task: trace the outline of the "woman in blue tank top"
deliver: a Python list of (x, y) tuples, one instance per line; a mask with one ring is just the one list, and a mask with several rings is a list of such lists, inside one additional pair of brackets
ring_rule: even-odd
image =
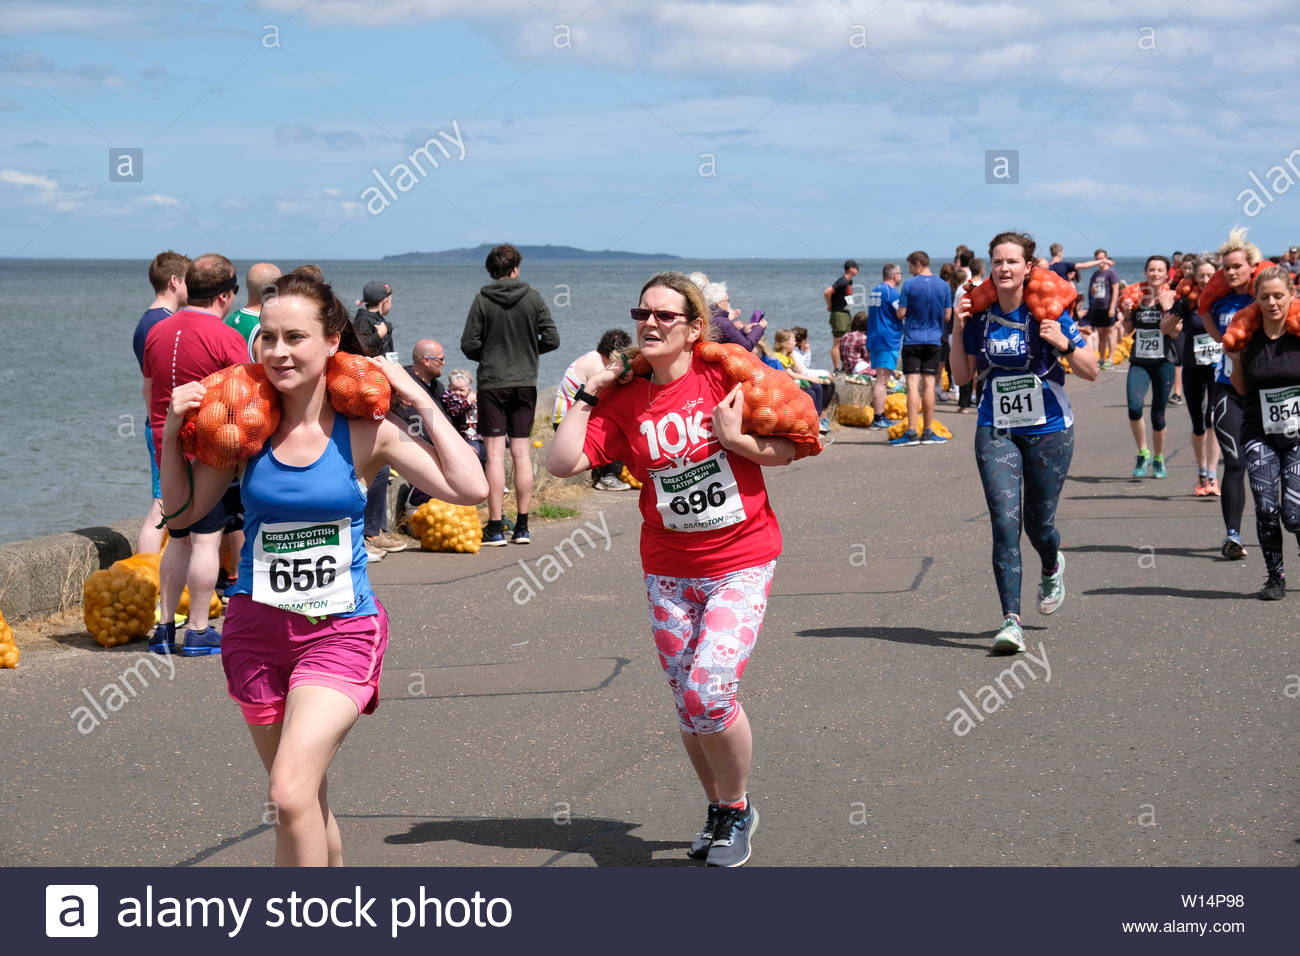
[[(239, 703), (269, 777), (269, 805), (275, 808), (276, 865), (342, 865), (339, 827), (328, 807), (326, 774), (333, 755), (360, 714), (375, 711), (388, 628), (387, 616), (368, 583), (364, 545), (365, 486), (385, 464), (396, 468), (417, 487), (440, 499), (470, 505), (486, 499), (487, 483), (476, 456), (425, 391), (395, 362), (371, 359), (388, 377), (395, 399), (417, 410), (433, 444), (413, 439), (398, 421), (349, 419), (332, 409), (326, 390), (326, 366), (337, 349), (361, 354), (347, 311), (328, 286), (306, 276), (283, 276), (264, 291), (260, 338), (263, 369), (279, 394), (282, 418), (273, 436), (244, 466), (245, 542), (222, 637), (222, 656), (230, 695)], [(197, 382), (175, 388), (163, 435), (162, 478), (165, 512), (184, 526), (187, 515), (207, 513), (235, 475), (194, 462), (192, 486), (177, 438), (186, 412), (198, 407), (206, 388)]]

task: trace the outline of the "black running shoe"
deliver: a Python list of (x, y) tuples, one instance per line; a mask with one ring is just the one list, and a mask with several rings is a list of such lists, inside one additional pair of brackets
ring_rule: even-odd
[(747, 862), (751, 854), (751, 839), (758, 826), (759, 816), (752, 800), (748, 798), (745, 810), (722, 806), (706, 860), (708, 867), (738, 867)]
[(687, 855), (690, 859), (702, 860), (706, 858), (713, 840), (715, 830), (721, 810), (719, 804), (709, 803), (708, 808), (706, 822), (699, 834), (693, 840)]
[(1266, 583), (1258, 596), (1262, 600), (1275, 601), (1284, 599), (1286, 592), (1286, 585), (1284, 576), (1277, 573), (1270, 573)]

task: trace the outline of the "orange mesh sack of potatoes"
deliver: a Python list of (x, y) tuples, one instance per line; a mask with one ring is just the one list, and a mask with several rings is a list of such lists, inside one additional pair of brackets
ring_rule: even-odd
[[(1224, 271), (1221, 267), (1214, 274), (1201, 292), (1197, 304), (1197, 310), (1203, 318), (1210, 318), (1210, 309), (1216, 302), (1232, 293), (1232, 289)], [(1255, 278), (1265, 269), (1274, 264), (1268, 260), (1262, 260), (1254, 269), (1247, 287), (1247, 293), (1254, 296), (1254, 286)]]
[[(1262, 318), (1258, 305), (1253, 302), (1236, 313), (1222, 337), (1222, 344), (1226, 351), (1237, 351), (1244, 348), (1261, 326)], [(1286, 332), (1300, 337), (1300, 298), (1293, 298), (1285, 322)]]
[(905, 419), (907, 415), (907, 393), (899, 392), (887, 395), (885, 403), (884, 416), (892, 421), (897, 421)]
[[(83, 584), (83, 615), (86, 629), (102, 647), (112, 647), (145, 635), (155, 622), (155, 609), (158, 596), (157, 555), (136, 555), (114, 563), (110, 568), (92, 573)], [(147, 564), (136, 559), (154, 558), (152, 574)]]
[[(107, 569), (96, 571), (89, 576), (83, 586), (83, 618), (87, 630), (101, 646), (111, 647), (145, 635), (156, 622), (159, 591), (159, 568), (161, 555), (154, 553), (139, 553), (116, 562)], [(214, 594), (209, 605), (209, 618), (219, 617), (222, 612), (221, 600)], [(185, 588), (178, 604), (177, 613), (187, 616), (189, 611), (189, 593)]]
[(14, 639), (12, 629), (5, 620), (3, 614), (0, 612), (0, 669), (18, 667), (20, 653)]
[[(787, 372), (768, 367), (755, 355), (740, 345), (702, 341), (695, 344), (695, 352), (702, 360), (721, 365), (732, 385), (741, 384), (743, 403), (742, 433), (787, 438), (794, 442), (796, 459), (819, 454), (823, 447), (819, 435), (819, 420), (811, 398)], [(644, 356), (638, 355), (630, 364), (631, 371), (637, 375), (649, 375), (650, 367)]]
[(868, 405), (855, 405), (841, 404), (837, 407), (836, 418), (838, 424), (855, 427), (867, 427), (871, 425), (874, 418), (874, 409)]
[[(887, 437), (892, 440), (901, 436), (906, 432), (908, 426), (906, 421), (900, 421), (890, 426), (887, 432)], [(939, 436), (950, 439), (953, 437), (951, 432), (943, 423), (936, 419), (932, 423), (934, 433)]]
[(180, 433), (184, 450), (202, 463), (218, 469), (229, 469), (257, 453), (279, 424), (280, 410), (278, 394), (267, 378), (262, 365), (242, 364), (221, 370), (201, 380), (207, 389), (199, 408), (188, 413)]
[[(1033, 317), (1039, 321), (1056, 320), (1072, 306), (1079, 293), (1072, 283), (1048, 269), (1036, 267), (1030, 271), (1025, 288), (1024, 301)], [(990, 279), (968, 289), (964, 299), (969, 301), (971, 314), (983, 312), (998, 302), (996, 286)]]
[(326, 371), (327, 388), (333, 409), (349, 417), (379, 420), (388, 415), (391, 399), (391, 386), (383, 372), (363, 356), (338, 351), (331, 359)]
[(478, 553), (482, 542), (482, 529), (476, 507), (456, 505), (433, 499), (419, 506), (409, 519), (412, 532), (418, 537), (424, 550), (445, 552)]

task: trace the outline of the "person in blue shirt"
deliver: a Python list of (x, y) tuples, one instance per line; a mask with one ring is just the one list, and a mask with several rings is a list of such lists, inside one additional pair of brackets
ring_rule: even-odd
[[(1230, 560), (1242, 560), (1248, 554), (1239, 536), (1245, 502), (1245, 483), (1246, 465), (1241, 439), (1243, 416), (1242, 398), (1231, 384), (1232, 359), (1222, 355), (1217, 363), (1213, 421), (1213, 425), (1223, 457), (1224, 473), (1221, 485), (1221, 506), (1226, 533), (1220, 552)], [(1222, 269), (1231, 291), (1228, 295), (1209, 303), (1203, 295), (1197, 306), (1203, 315), (1214, 319), (1205, 323), (1205, 329), (1216, 342), (1222, 342), (1222, 335), (1237, 312), (1253, 302), (1251, 288), (1254, 271), (1262, 256), (1258, 247), (1245, 240), (1246, 229), (1234, 229), (1218, 251), (1222, 259)]]
[[(171, 250), (167, 250), (154, 257), (147, 273), (156, 296), (137, 324), (133, 336), (133, 352), (143, 373), (144, 349), (149, 331), (161, 321), (187, 305), (188, 296), (185, 278), (190, 262), (189, 258)], [(163, 534), (159, 526), (162, 512), (160, 477), (154, 449), (153, 430), (148, 425), (148, 415), (146, 411), (144, 429), (151, 470), (152, 504), (138, 534), (135, 553), (157, 553), (162, 550)], [(150, 396), (146, 387), (144, 397), (147, 409)]]
[(882, 269), (882, 281), (870, 290), (868, 301), (867, 349), (875, 372), (873, 390), (874, 417), (871, 428), (887, 429), (889, 424), (884, 415), (887, 387), (893, 371), (898, 369), (903, 333), (902, 325), (896, 314), (896, 307), (899, 300), (899, 287), (902, 283), (901, 269), (896, 263), (888, 263)]
[(1037, 610), (1044, 615), (1054, 613), (1065, 600), (1064, 561), (1054, 523), (1058, 500), (1068, 472), (1074, 445), (1073, 415), (1058, 358), (1069, 355), (1073, 373), (1088, 382), (1097, 379), (1099, 358), (1087, 344), (1068, 309), (1054, 320), (1038, 321), (1024, 303), (1024, 286), (1034, 259), (1035, 243), (1028, 235), (1008, 232), (995, 236), (989, 246), (991, 280), (998, 290), (998, 305), (972, 316), (959, 306), (951, 346), (951, 366), (958, 385), (977, 378), (982, 384), (974, 446), (993, 531), (993, 568), (1004, 617), (993, 646), (995, 652), (1018, 652), (1025, 648), (1020, 619), (1022, 499), (1023, 526), (1043, 565)]
[[(945, 325), (951, 316), (952, 289), (947, 282), (931, 273), (929, 255), (923, 251), (915, 251), (908, 256), (907, 260), (912, 277), (902, 285), (896, 314), (904, 325), (901, 359), (907, 387), (908, 425), (904, 434), (891, 441), (890, 445), (942, 444), (948, 440), (933, 431), (933, 420), (936, 382), (943, 362), (943, 338)], [(916, 429), (918, 417), (922, 419), (923, 427), (919, 437)]]

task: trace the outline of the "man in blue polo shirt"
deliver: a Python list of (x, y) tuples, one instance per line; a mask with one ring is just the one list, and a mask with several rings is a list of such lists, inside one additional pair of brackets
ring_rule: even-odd
[[(952, 292), (947, 282), (933, 275), (930, 270), (930, 258), (925, 251), (914, 251), (906, 258), (912, 278), (903, 283), (896, 312), (904, 327), (901, 361), (907, 385), (908, 427), (904, 434), (891, 441), (892, 445), (942, 444), (948, 441), (932, 431), (936, 382), (942, 362), (942, 344), (945, 325), (951, 314)], [(923, 419), (923, 428), (919, 437), (916, 428), (918, 412)]]

